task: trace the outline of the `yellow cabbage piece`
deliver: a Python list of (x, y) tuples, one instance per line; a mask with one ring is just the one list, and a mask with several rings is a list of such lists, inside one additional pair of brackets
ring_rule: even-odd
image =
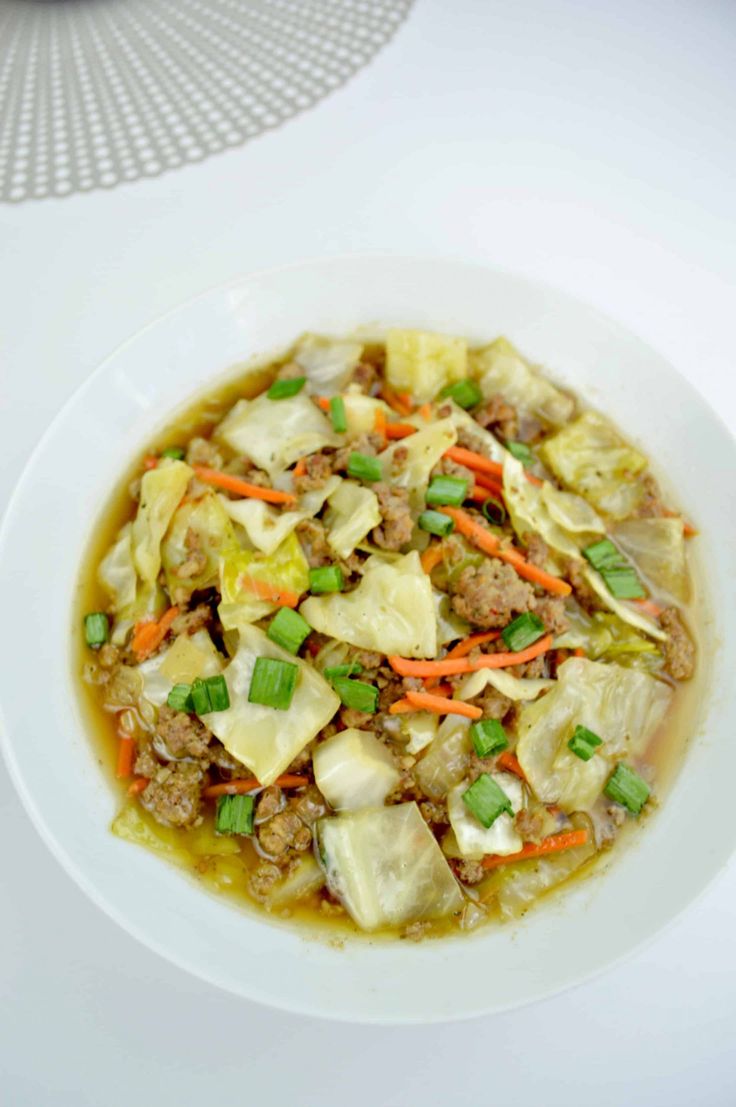
[(178, 828), (165, 827), (157, 822), (134, 801), (125, 805), (112, 822), (110, 829), (115, 836), (160, 854), (176, 864), (189, 865), (192, 857), (235, 855), (240, 852), (240, 844), (232, 837), (215, 834), (212, 826), (205, 822), (198, 827), (190, 828), (184, 837)]
[(310, 597), (301, 604), (300, 612), (310, 625), (319, 632), (363, 649), (416, 658), (433, 658), (437, 652), (437, 629), (431, 583), (422, 569), (418, 553), (413, 551), (390, 563), (374, 555), (364, 563), (364, 575), (357, 587), (349, 592)]
[(343, 396), (347, 427), (346, 437), (354, 437), (364, 433), (374, 432), (378, 412), (382, 412), (386, 417), (387, 421), (394, 417), (390, 408), (382, 401), (358, 391), (353, 391), (349, 389)]
[(386, 338), (386, 378), (389, 384), (399, 392), (409, 392), (419, 403), (433, 399), (447, 385), (464, 378), (467, 374), (467, 345), (464, 339), (424, 331), (393, 329), (388, 331)]
[(344, 388), (358, 364), (362, 355), (363, 347), (361, 343), (343, 339), (334, 339), (307, 333), (299, 341), (292, 354), (292, 359), (300, 366), (307, 378), (306, 389), (313, 394), (330, 396)]
[(278, 909), (303, 899), (323, 886), (325, 882), (325, 875), (315, 858), (311, 853), (301, 855), (292, 869), (268, 891), (265, 903), (267, 908), (271, 910)]
[(457, 698), (467, 701), (482, 693), (488, 684), (513, 701), (531, 701), (537, 699), (542, 692), (547, 691), (555, 685), (556, 681), (543, 678), (519, 678), (504, 670), (483, 669), (469, 675), (461, 684), (456, 694)]
[(662, 655), (656, 646), (613, 613), (598, 611), (588, 614), (578, 607), (570, 607), (567, 612), (570, 627), (554, 640), (555, 647), (572, 649), (581, 648), (591, 660), (614, 661), (618, 664), (652, 670), (661, 666)]
[(398, 715), (400, 734), (406, 741), (406, 752), (413, 755), (426, 748), (436, 737), (439, 725), (439, 718), (436, 714), (419, 711)]
[(132, 525), (132, 543), (133, 557), (138, 574), (144, 582), (151, 584), (156, 580), (161, 567), (161, 543), (171, 520), (185, 492), (194, 470), (180, 460), (165, 460), (143, 475), (138, 510)]
[[(507, 450), (491, 432), (484, 428), (465, 410), (452, 401), (442, 400), (442, 410), (447, 405), (450, 409), (450, 413), (447, 417), (458, 432), (463, 431), (463, 440), (467, 447), (484, 456), (499, 463), (503, 463), (508, 454)], [(413, 418), (417, 425), (421, 425), (418, 419)]]
[[(216, 584), (220, 558), (225, 551), (236, 546), (234, 530), (219, 496), (211, 492), (207, 492), (197, 500), (182, 504), (175, 512), (161, 546), (161, 556), (169, 593), (190, 592)], [(176, 570), (188, 561), (195, 550), (204, 554), (207, 560), (200, 572), (194, 576), (179, 577)], [(195, 546), (187, 544), (193, 535)]]
[(382, 805), (388, 795), (398, 784), (400, 775), (390, 751), (372, 732), (348, 728), (321, 742), (312, 755), (315, 783), (332, 808), (339, 811), (350, 810)]
[(280, 606), (275, 598), (279, 590), (301, 594), (307, 590), (309, 582), (309, 566), (296, 534), (291, 533), (270, 556), (257, 551), (229, 550), (220, 560), (220, 589), (222, 600), (219, 611), (224, 628), (230, 629), (259, 620)]
[(119, 613), (125, 608), (134, 605), (136, 600), (137, 576), (132, 554), (132, 523), (127, 523), (120, 531), (114, 543), (100, 563), (98, 570), (98, 579), (112, 600), (115, 611)]
[(616, 541), (654, 586), (664, 590), (683, 603), (690, 599), (690, 582), (687, 568), (683, 522), (681, 518), (662, 518), (627, 519), (612, 531)]
[(438, 645), (444, 645), (449, 642), (464, 638), (470, 633), (470, 625), (453, 611), (450, 596), (445, 592), (433, 589), (433, 598), (437, 623)]
[(245, 531), (249, 540), (255, 548), (268, 555), (274, 552), (301, 521), (316, 515), (322, 507), (325, 501), (341, 483), (341, 478), (337, 476), (330, 477), (322, 488), (310, 491), (302, 495), (295, 510), (282, 511), (258, 499), (232, 500), (226, 497), (221, 497), (222, 506), (232, 520), (238, 523)]
[(353, 481), (343, 480), (328, 498), (328, 509), (324, 517), (329, 545), (339, 558), (347, 558), (359, 543), (374, 527), (379, 525), (382, 518), (376, 494), (369, 489)]
[(437, 731), (436, 736), (417, 765), (415, 771), (416, 778), (422, 789), (431, 799), (442, 799), (450, 789), (461, 781), (466, 774), (470, 760), (471, 748), (469, 733), (469, 720), (457, 715), (448, 715), (442, 721)]
[(653, 638), (660, 641), (667, 640), (667, 635), (656, 622), (638, 611), (635, 605), (618, 600), (612, 595), (600, 574), (591, 567), (585, 567), (583, 571), (583, 575), (588, 583), (608, 608), (622, 620)]
[(558, 524), (552, 517), (543, 495), (543, 486), (536, 485), (526, 478), (522, 463), (508, 454), (504, 460), (503, 481), (504, 498), (514, 530), (523, 542), (525, 534), (532, 533), (539, 534), (551, 549), (569, 557), (579, 559), (581, 555), (577, 539)]
[(439, 918), (460, 910), (463, 904), (462, 893), (437, 842), (414, 802), (375, 809), (368, 809), (321, 820), (318, 825), (320, 846), (325, 862), (328, 885), (362, 929), (373, 930), (383, 926), (396, 926), (419, 920)]
[(622, 519), (633, 513), (642, 497), (642, 485), (635, 478), (646, 469), (647, 462), (644, 456), (625, 442), (607, 419), (595, 412), (586, 412), (576, 420), (545, 441), (540, 449), (543, 459), (558, 479), (602, 511), (617, 519)]
[(392, 484), (409, 489), (410, 501), (413, 510), (418, 511), (424, 508), (424, 496), (432, 470), (449, 447), (456, 443), (457, 433), (450, 419), (443, 419), (430, 424), (407, 438), (397, 441), (379, 454), (385, 480)]
[[(566, 811), (591, 810), (612, 768), (612, 759), (642, 755), (671, 702), (672, 692), (667, 685), (642, 672), (614, 664), (603, 664), (580, 658), (570, 658), (558, 670), (557, 686), (536, 702), (523, 707), (518, 726), (519, 737), (516, 752), (529, 783), (537, 797), (544, 803), (557, 803)], [(587, 763), (573, 754), (566, 746), (577, 724), (587, 727), (602, 739), (603, 744)]]
[(527, 412), (554, 426), (562, 425), (571, 418), (575, 406), (573, 398), (558, 388), (534, 370), (508, 339), (501, 337), (482, 349), (470, 352), (471, 375), (477, 378), (485, 399), (499, 393), (510, 403), (519, 409)]
[(295, 396), (281, 400), (269, 400), (265, 392), (253, 400), (239, 400), (216, 430), (215, 435), (237, 453), (247, 456), (259, 467), (273, 476), (280, 473), (301, 457), (319, 450), (324, 446), (338, 444), (338, 438), (332, 430), (330, 422), (303, 389)]
[[(282, 649), (270, 640), (264, 632), (253, 626), (244, 625), (239, 628), (239, 639), (237, 652), (223, 673), (229, 691), (230, 706), (227, 710), (205, 714), (201, 718), (233, 756), (250, 769), (263, 786), (270, 785), (331, 719), (340, 705), (340, 700), (331, 687), (313, 666)], [(297, 665), (299, 671), (295, 690), (289, 709), (281, 710), (247, 701), (256, 659), (260, 657), (273, 658)]]
[(496, 818), (490, 827), (484, 827), (466, 805), (462, 797), (468, 786), (465, 781), (451, 789), (447, 797), (448, 814), (460, 856), (478, 861), (487, 854), (507, 855), (520, 851), (524, 841), (516, 829), (514, 816), (524, 805), (523, 783), (515, 776), (508, 773), (490, 773), (491, 777), (510, 800), (513, 816), (505, 812)]
[(165, 703), (169, 693), (175, 684), (182, 683), (191, 684), (194, 679), (216, 675), (222, 668), (222, 660), (206, 630), (200, 629), (191, 636), (185, 634), (179, 635), (171, 646), (138, 665), (137, 670), (143, 679), (143, 696), (150, 702), (159, 707)]

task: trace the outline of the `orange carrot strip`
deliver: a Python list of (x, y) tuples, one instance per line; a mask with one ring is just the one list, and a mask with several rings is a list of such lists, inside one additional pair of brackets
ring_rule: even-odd
[(199, 465), (193, 465), (193, 469), (199, 479), (206, 483), (235, 493), (244, 497), (259, 499), (272, 504), (284, 504), (296, 502), (296, 495), (275, 489), (267, 488), (252, 484), (238, 477)]
[(137, 622), (131, 644), (131, 648), (138, 656), (140, 661), (153, 652), (163, 641), (171, 625), (179, 612), (178, 606), (172, 606), (164, 613), (158, 621)]
[(583, 828), (578, 830), (564, 832), (547, 837), (537, 844), (528, 843), (518, 852), (504, 856), (500, 855), (487, 855), (483, 858), (481, 863), (485, 869), (491, 869), (520, 860), (542, 856), (583, 845), (588, 841), (588, 830)]
[(482, 487), (495, 496), (501, 498), (503, 497), (503, 489), (500, 483), (484, 473), (474, 472), (475, 485)]
[(444, 555), (443, 550), (442, 543), (436, 543), (428, 546), (422, 554), (420, 559), (424, 572), (428, 574), (442, 561)]
[(127, 790), (129, 795), (136, 795), (143, 791), (147, 786), (149, 782), (149, 778), (143, 777), (137, 777), (130, 785)]
[(317, 402), (319, 406), (323, 411), (328, 412), (330, 409), (330, 401), (328, 397), (318, 397)]
[(579, 658), (585, 658), (586, 654), (584, 649), (578, 646), (573, 652), (573, 656)]
[(389, 708), (389, 713), (393, 715), (407, 713), (416, 712), (417, 709), (408, 699), (404, 698), (393, 702)]
[(303, 476), (306, 472), (306, 458), (300, 458), (297, 462), (292, 472), (293, 477), (299, 477)]
[(424, 692), (408, 691), (405, 699), (417, 709), (439, 714), (457, 714), (474, 720), (482, 717), (482, 708), (457, 700)]
[(466, 498), (475, 502), (484, 503), (489, 497), (489, 490), (476, 483), (468, 492)]
[[(445, 451), (445, 455), (468, 468), (500, 478), (503, 476), (503, 465), (486, 458), (479, 454), (464, 447), (452, 446)], [(530, 482), (539, 485), (543, 483), (539, 478), (527, 472), (525, 475)]]
[(553, 635), (549, 634), (525, 649), (517, 652), (501, 652), (490, 654), (482, 654), (475, 658), (470, 658), (463, 656), (448, 657), (438, 660), (414, 660), (395, 655), (388, 655), (389, 666), (402, 677), (425, 677), (458, 675), (477, 671), (486, 668), (503, 668), (527, 662), (548, 651), (552, 647)]
[(427, 402), (418, 407), (418, 412), (425, 421), (430, 421), (432, 416), (432, 411), (431, 404)]
[(388, 439), (401, 439), (416, 433), (417, 428), (411, 425), (398, 422), (386, 424), (385, 435)]
[(636, 603), (637, 607), (645, 613), (656, 619), (662, 614), (663, 608), (655, 602), (649, 599), (636, 599), (632, 602)]
[[(453, 659), (466, 656), (476, 647), (486, 642), (496, 640), (500, 635), (500, 631), (490, 631), (471, 635), (467, 638), (460, 641), (447, 652), (445, 659)], [(452, 691), (449, 685), (440, 686), (438, 677), (425, 679), (425, 691), (436, 691), (441, 687), (448, 688), (448, 695)]]
[(522, 780), (526, 782), (526, 777), (515, 753), (506, 749), (499, 755), (496, 762), (498, 767), (505, 771), (511, 772)]
[(404, 416), (411, 414), (412, 408), (410, 397), (408, 393), (398, 393), (392, 388), (388, 384), (384, 384), (379, 395), (397, 414)]
[(281, 606), (293, 608), (299, 604), (300, 594), (287, 589), (283, 589), (244, 573), (238, 578), (241, 586), (253, 592), (262, 599), (276, 603)]
[(383, 438), (384, 442), (387, 438), (387, 421), (385, 411), (380, 407), (378, 407), (375, 412), (374, 423), (374, 432)]
[(146, 470), (151, 470), (156, 468), (158, 464), (159, 458), (154, 455), (149, 455), (144, 458), (143, 463), (143, 468)]
[(131, 738), (126, 736), (120, 738), (116, 768), (116, 777), (120, 779), (124, 779), (132, 776), (133, 765), (135, 758), (136, 746), (135, 741)]
[(502, 547), (498, 538), (466, 512), (461, 509), (450, 507), (437, 508), (453, 519), (459, 532), (470, 539), (483, 551), (513, 566), (519, 576), (540, 586), (553, 593), (561, 595), (569, 595), (572, 590), (569, 583), (548, 573), (527, 561), (519, 551), (512, 547)]
[(685, 537), (689, 537), (696, 536), (698, 532), (694, 525), (688, 522), (689, 521), (684, 521), (684, 526), (683, 531)]
[[(261, 789), (263, 787), (256, 778), (242, 778), (209, 786), (203, 790), (202, 795), (206, 798), (213, 798), (224, 795), (244, 794)], [(295, 774), (283, 774), (276, 779), (275, 784), (283, 788), (299, 788), (309, 783), (308, 778), (304, 776)]]

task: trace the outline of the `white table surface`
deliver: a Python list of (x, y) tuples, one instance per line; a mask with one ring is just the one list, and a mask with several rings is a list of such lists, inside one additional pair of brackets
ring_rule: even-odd
[[(542, 278), (596, 304), (652, 343), (686, 373), (732, 428), (736, 425), (734, 342), (736, 243), (733, 202), (736, 173), (736, 3), (719, 0), (419, 0), (407, 23), (375, 63), (314, 110), (255, 142), (191, 168), (113, 191), (0, 209), (0, 506), (5, 502), (36, 439), (63, 401), (112, 347), (164, 310), (202, 289), (246, 271), (312, 255), (379, 250), (481, 259)], [(444, 1027), (381, 1030), (316, 1022), (257, 1007), (192, 979), (135, 943), (87, 901), (41, 845), (0, 767), (0, 1101), (7, 1106), (256, 1103), (263, 1107), (398, 1107), (490, 1104), (731, 1106), (736, 1102), (736, 864), (669, 930), (619, 969), (544, 1004), (495, 1018)]]

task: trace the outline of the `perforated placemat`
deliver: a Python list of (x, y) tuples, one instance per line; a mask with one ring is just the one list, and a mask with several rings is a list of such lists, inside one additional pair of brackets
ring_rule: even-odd
[(4, 0), (0, 5), (0, 201), (12, 201), (65, 195), (157, 175), (244, 142), (318, 102), (368, 62), (391, 37), (408, 13), (414, 0)]

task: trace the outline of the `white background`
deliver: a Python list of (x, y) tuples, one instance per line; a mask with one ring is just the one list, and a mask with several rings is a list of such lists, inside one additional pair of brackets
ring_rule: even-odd
[[(731, 0), (419, 0), (406, 25), (372, 65), (316, 109), (242, 148), (188, 169), (107, 192), (0, 209), (0, 507), (5, 502), (34, 443), (62, 402), (114, 346), (162, 311), (206, 287), (253, 269), (320, 254), (382, 250), (481, 259), (537, 276), (595, 304), (644, 337), (686, 373), (733, 429), (736, 424), (734, 372), (736, 119), (736, 4)], [(259, 1008), (191, 979), (133, 942), (86, 900), (41, 846), (0, 767), (0, 1101), (7, 1106), (256, 1103), (261, 1107), (401, 1107), (498, 1103), (732, 1107), (736, 1100), (736, 864), (686, 916), (623, 967), (554, 1000), (502, 1017), (443, 1027), (386, 1030), (320, 1023)], [(3, 627), (3, 649), (12, 648), (12, 628)]]

